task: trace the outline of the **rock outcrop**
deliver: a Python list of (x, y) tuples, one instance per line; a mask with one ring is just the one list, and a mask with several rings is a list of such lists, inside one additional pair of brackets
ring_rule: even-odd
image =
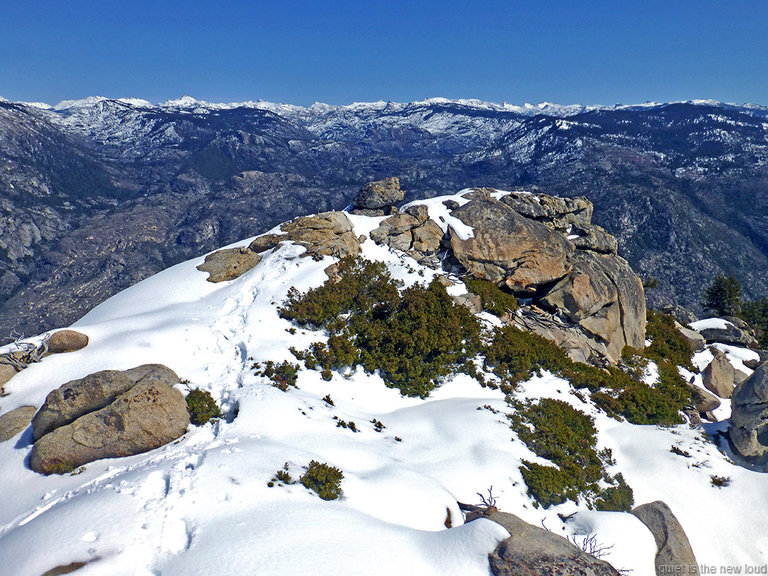
[(731, 397), (731, 403), (732, 409), (731, 422), (728, 432), (730, 442), (735, 451), (752, 464), (766, 468), (768, 464), (768, 363), (764, 363), (756, 368), (752, 375), (736, 387)]
[(684, 530), (666, 503), (659, 501), (655, 501), (635, 508), (630, 512), (646, 525), (654, 537), (657, 547), (657, 553), (655, 559), (655, 567), (657, 576), (668, 574), (699, 574), (699, 566)]
[(69, 423), (81, 416), (109, 405), (121, 394), (142, 382), (153, 381), (170, 387), (179, 382), (179, 378), (174, 371), (162, 365), (156, 364), (150, 364), (123, 371), (106, 370), (94, 373), (81, 379), (70, 381), (49, 393), (43, 405), (32, 420), (35, 441), (56, 428)]
[(495, 576), (535, 576), (544, 575), (573, 576), (618, 576), (620, 573), (608, 563), (588, 554), (561, 536), (527, 523), (515, 515), (501, 512), (495, 512), (486, 517), (502, 526), (509, 532), (510, 537), (500, 543), (489, 557), (491, 569)]
[(66, 329), (57, 331), (50, 335), (46, 340), (47, 348), (47, 352), (51, 354), (66, 353), (76, 351), (86, 347), (89, 342), (88, 336), (80, 332), (73, 330)]
[(367, 183), (358, 193), (354, 198), (352, 204), (353, 208), (352, 213), (370, 216), (382, 216), (393, 212), (393, 208), (404, 199), (404, 192), (401, 190), (399, 178), (395, 177)]
[(30, 466), (34, 471), (45, 474), (69, 472), (82, 465), (99, 459), (121, 457), (138, 454), (157, 448), (174, 440), (184, 433), (190, 422), (185, 400), (179, 391), (159, 382), (151, 381), (138, 384), (116, 398), (109, 406), (82, 416), (73, 422), (55, 429), (38, 440), (33, 447), (30, 457)]
[(716, 395), (721, 398), (730, 398), (733, 392), (735, 384), (735, 371), (725, 353), (713, 347), (711, 348), (714, 358), (705, 368), (702, 375), (703, 383), (705, 388)]
[(0, 443), (12, 438), (27, 428), (36, 410), (34, 406), (22, 406), (1, 415), (0, 416)]
[(453, 255), (473, 276), (508, 286), (518, 297), (531, 299), (544, 313), (521, 313), (511, 321), (558, 343), (576, 361), (618, 362), (624, 346), (641, 349), (645, 342), (645, 297), (642, 283), (626, 261), (616, 254), (616, 243), (604, 230), (591, 224), (592, 204), (584, 198), (565, 199), (542, 195), (515, 193), (504, 195), (497, 199), (492, 189), (478, 189), (468, 196), (470, 202), (452, 208), (451, 215), (472, 229), (472, 234), (450, 227), (450, 241)]
[(214, 283), (234, 280), (247, 272), (257, 265), (261, 260), (261, 256), (248, 248), (233, 248), (229, 249), (223, 249), (212, 253), (206, 256), (204, 263), (196, 267), (198, 270), (209, 273), (208, 281)]
[(720, 328), (711, 327), (699, 330), (700, 335), (705, 339), (708, 344), (718, 343), (737, 346), (748, 347), (753, 347), (758, 344), (757, 340), (745, 329), (738, 327), (733, 321), (725, 321), (724, 327)]
[(444, 235), (442, 228), (434, 221), (430, 219), (426, 206), (422, 205), (409, 206), (403, 213), (390, 216), (382, 221), (379, 227), (370, 232), (370, 238), (377, 243), (405, 252), (421, 263), (427, 265), (436, 266), (440, 263), (437, 254), (440, 249)]
[(301, 217), (281, 226), (281, 230), (286, 234), (285, 239), (306, 247), (306, 254), (313, 257), (331, 256), (340, 257), (350, 256), (355, 257), (360, 253), (360, 243), (354, 232), (352, 223), (344, 212), (325, 212), (313, 216)]

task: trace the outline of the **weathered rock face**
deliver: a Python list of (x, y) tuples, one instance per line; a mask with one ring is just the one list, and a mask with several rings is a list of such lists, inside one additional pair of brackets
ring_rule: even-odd
[(608, 256), (587, 251), (577, 251), (573, 258), (573, 270), (541, 300), (547, 306), (564, 312), (568, 319), (577, 324), (589, 334), (595, 335), (606, 344), (608, 356), (617, 361), (625, 344), (638, 349), (644, 347), (645, 310), (642, 284), (626, 262), (617, 256)]
[(302, 217), (283, 225), (281, 229), (286, 235), (285, 239), (306, 247), (308, 255), (315, 257), (332, 256), (340, 257), (351, 256), (356, 257), (360, 251), (360, 244), (354, 233), (353, 226), (346, 214), (342, 212), (324, 212), (314, 216)]
[(517, 292), (533, 292), (541, 285), (561, 279), (571, 270), (574, 247), (560, 234), (553, 234), (550, 228), (539, 222), (525, 218), (505, 204), (495, 199), (476, 196), (470, 202), (452, 211), (451, 215), (474, 229), (474, 236), (464, 239), (451, 228), (450, 241), (454, 256), (473, 276), (506, 285)]
[(150, 364), (123, 371), (108, 370), (97, 372), (78, 380), (70, 381), (49, 393), (43, 405), (32, 420), (34, 441), (36, 441), (54, 429), (71, 422), (83, 415), (107, 406), (120, 395), (139, 383), (152, 381), (169, 387), (179, 382), (179, 377), (170, 369), (161, 365)]
[(572, 225), (590, 228), (593, 209), (592, 203), (584, 197), (570, 198), (565, 198), (541, 194), (532, 194), (516, 192), (512, 192), (502, 197), (501, 201), (508, 205), (520, 214), (530, 219), (551, 223), (556, 229), (567, 230)]
[(608, 563), (588, 554), (564, 538), (553, 533), (525, 522), (516, 516), (508, 513), (496, 512), (487, 517), (504, 527), (510, 534), (509, 538), (501, 542), (489, 557), (492, 572), (496, 576), (538, 576), (542, 575), (573, 576), (618, 576), (620, 573)]
[(657, 546), (657, 553), (655, 559), (656, 575), (670, 574), (670, 567), (678, 567), (679, 573), (699, 575), (698, 564), (686, 534), (683, 528), (668, 506), (664, 502), (656, 501), (635, 508), (630, 512), (645, 524), (653, 535)]
[(34, 406), (23, 406), (0, 415), (0, 443), (12, 438), (25, 429), (29, 425), (36, 410)]
[(170, 442), (183, 434), (190, 423), (185, 400), (180, 392), (164, 384), (153, 381), (138, 384), (119, 396), (109, 406), (82, 416), (73, 422), (55, 429), (36, 442), (30, 456), (30, 466), (33, 470), (44, 474), (61, 473), (98, 459), (129, 456), (152, 450)]
[(713, 359), (706, 367), (703, 372), (703, 383), (705, 388), (721, 398), (730, 398), (733, 392), (735, 384), (735, 372), (733, 367), (723, 352), (715, 348), (711, 348), (714, 356)]
[(473, 237), (464, 239), (451, 227), (451, 245), (455, 258), (473, 275), (499, 284), (504, 283), (520, 296), (530, 296), (547, 313), (523, 315), (512, 321), (558, 343), (576, 361), (600, 361), (617, 362), (625, 345), (639, 349), (644, 348), (646, 314), (643, 284), (624, 259), (616, 255), (616, 241), (602, 229), (590, 224), (592, 205), (585, 198), (563, 199), (549, 196), (513, 193), (495, 200), (490, 189), (476, 190), (467, 204), (452, 208), (451, 215), (473, 228)]
[(731, 419), (731, 425), (728, 432), (730, 441), (732, 445), (738, 453), (752, 463), (759, 465), (765, 465), (768, 461), (768, 364), (763, 364), (756, 368), (752, 375), (736, 387), (731, 397), (732, 414)]
[(215, 283), (234, 280), (250, 270), (258, 264), (261, 260), (261, 256), (257, 253), (252, 251), (248, 248), (233, 248), (229, 249), (223, 249), (212, 253), (206, 256), (204, 263), (196, 267), (198, 270), (209, 273), (208, 281)]
[(50, 335), (46, 342), (49, 353), (53, 354), (60, 353), (65, 353), (79, 350), (87, 346), (89, 342), (88, 336), (76, 331), (75, 330), (60, 330)]
[(370, 232), (370, 236), (375, 242), (407, 253), (421, 263), (432, 265), (440, 263), (436, 255), (440, 248), (444, 235), (443, 231), (438, 224), (429, 218), (426, 206), (422, 205), (410, 206), (404, 213), (391, 216), (382, 221), (379, 227)]
[(401, 190), (399, 178), (395, 177), (391, 177), (386, 179), (369, 183), (362, 187), (353, 200), (353, 207), (355, 211), (359, 211), (364, 214), (374, 216), (387, 214), (387, 209), (403, 201), (405, 193)]

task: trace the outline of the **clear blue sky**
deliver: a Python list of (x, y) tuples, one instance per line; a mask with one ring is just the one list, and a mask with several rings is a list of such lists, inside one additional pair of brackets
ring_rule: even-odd
[(315, 101), (337, 104), (377, 100), (408, 101), (437, 96), (517, 103), (548, 101), (562, 103), (606, 104), (702, 98), (768, 104), (768, 3), (763, 0), (650, 0), (574, 1), (520, 0), (460, 2), (451, 0), (305, 1), (99, 0), (18, 0), (5, 2), (0, 12), (0, 96), (13, 100), (55, 102), (88, 96), (138, 97), (157, 102), (187, 94), (210, 101), (237, 101), (258, 99), (307, 105)]

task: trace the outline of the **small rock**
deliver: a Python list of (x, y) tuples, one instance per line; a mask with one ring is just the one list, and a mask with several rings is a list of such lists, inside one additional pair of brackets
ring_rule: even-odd
[(49, 354), (64, 353), (80, 350), (88, 345), (89, 341), (88, 336), (76, 331), (67, 329), (58, 331), (50, 335), (46, 342)]
[(724, 353), (716, 348), (712, 348), (714, 358), (703, 371), (703, 383), (705, 388), (721, 398), (730, 398), (734, 389), (734, 369)]
[(694, 574), (699, 575), (698, 564), (686, 534), (683, 528), (668, 506), (664, 502), (657, 501), (636, 507), (630, 512), (646, 525), (654, 537), (657, 547), (657, 553), (655, 559), (656, 575), (668, 574), (668, 567), (673, 566), (678, 567), (683, 571), (675, 573)]
[(15, 375), (17, 372), (15, 368), (9, 364), (4, 364), (0, 363), (0, 396), (4, 395), (4, 385), (8, 383)]
[(424, 224), (429, 218), (429, 214), (428, 207), (425, 205), (418, 204), (420, 205), (413, 205), (404, 210), (405, 213), (410, 215), (416, 218), (419, 224)]
[(274, 248), (282, 241), (287, 240), (287, 237), (283, 235), (269, 234), (265, 234), (254, 239), (248, 247), (252, 252), (261, 253)]
[(676, 319), (674, 325), (677, 330), (684, 338), (694, 352), (702, 351), (706, 346), (706, 341), (703, 336), (697, 332), (680, 324)]
[(45, 435), (34, 444), (30, 457), (30, 467), (41, 474), (66, 473), (95, 460), (135, 455), (157, 448), (174, 440), (184, 434), (190, 422), (185, 399), (179, 391), (166, 385), (151, 381), (138, 384), (119, 396), (109, 406), (82, 416), (76, 420)]
[(35, 406), (22, 406), (4, 414), (0, 415), (0, 442), (4, 442), (12, 438), (27, 428), (36, 410)]
[(375, 210), (384, 209), (397, 204), (404, 199), (404, 193), (400, 188), (400, 182), (398, 177), (392, 177), (387, 179), (366, 183), (355, 197), (353, 201), (353, 206), (358, 209), (364, 209)]
[(452, 296), (453, 301), (457, 304), (465, 306), (474, 314), (480, 313), (483, 308), (482, 303), (482, 299), (479, 295), (471, 293)]
[(496, 576), (537, 576), (541, 575), (574, 576), (618, 576), (620, 573), (608, 563), (588, 554), (563, 537), (525, 522), (515, 515), (502, 512), (496, 512), (486, 517), (499, 524), (509, 532), (510, 537), (500, 543), (489, 557), (492, 572)]
[(705, 390), (697, 386), (690, 383), (687, 383), (692, 392), (692, 400), (695, 408), (700, 414), (708, 413), (718, 408), (722, 404), (716, 396)]

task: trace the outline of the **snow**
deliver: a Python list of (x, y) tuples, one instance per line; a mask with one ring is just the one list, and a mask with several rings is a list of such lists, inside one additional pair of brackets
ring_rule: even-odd
[(452, 212), (445, 206), (444, 202), (449, 201), (456, 202), (460, 207), (469, 202), (465, 195), (473, 191), (471, 189), (464, 189), (456, 194), (450, 195), (439, 196), (424, 200), (420, 200), (404, 205), (403, 209), (407, 208), (413, 205), (426, 205), (428, 209), (429, 217), (437, 223), (445, 233), (450, 227), (460, 239), (465, 241), (474, 236), (474, 229), (449, 213)]
[(723, 319), (717, 318), (709, 318), (707, 319), (700, 320), (690, 323), (689, 327), (695, 331), (699, 331), (707, 329), (726, 329), (733, 324)]
[[(26, 404), (40, 406), (48, 392), (67, 381), (103, 369), (122, 369), (153, 361), (167, 364), (192, 386), (211, 391), (228, 418), (190, 430), (178, 441), (143, 455), (89, 463), (80, 474), (44, 477), (27, 468), (32, 429), (0, 445), (0, 483), (6, 496), (0, 509), (0, 564), (7, 575), (34, 576), (73, 562), (91, 562), (77, 572), (85, 576), (224, 574), (393, 574), (488, 575), (487, 556), (508, 533), (498, 525), (484, 519), (464, 525), (457, 501), (474, 503), (491, 487), (500, 509), (579, 541), (591, 535), (607, 550), (605, 559), (637, 576), (653, 575), (654, 541), (642, 524), (629, 514), (589, 511), (583, 503), (568, 502), (546, 510), (533, 506), (519, 471), (522, 460), (541, 461), (510, 430), (504, 395), (460, 374), (447, 381), (426, 399), (408, 398), (360, 369), (336, 372), (328, 383), (315, 371), (302, 370), (297, 388), (283, 393), (251, 370), (253, 362), (293, 360), (289, 347), (303, 348), (325, 336), (302, 328), (289, 333), (290, 324), (275, 311), (292, 285), (302, 291), (322, 283), (331, 258), (316, 261), (302, 256), (304, 248), (285, 243), (268, 252), (254, 269), (232, 282), (210, 284), (196, 268), (204, 257), (181, 263), (126, 290), (95, 308), (72, 327), (89, 335), (91, 343), (82, 351), (51, 356), (18, 374), (5, 386), (9, 395), (0, 399), (1, 413)], [(768, 516), (763, 513), (768, 490), (764, 475), (735, 466), (709, 436), (681, 425), (667, 429), (615, 421), (575, 395), (566, 381), (545, 373), (520, 385), (513, 395), (519, 398), (559, 397), (595, 417), (599, 448), (611, 448), (616, 463), (609, 473), (621, 472), (634, 490), (636, 503), (665, 500), (686, 529), (699, 562), (721, 566), (768, 563)], [(339, 467), (344, 473), (342, 499), (325, 502), (299, 484), (268, 487), (267, 482), (286, 464), (295, 479), (312, 458)], [(367, 241), (362, 246), (364, 256), (385, 261), (395, 277), (408, 284), (428, 282), (437, 272), (419, 268), (414, 260)], [(467, 202), (462, 193), (420, 202), (444, 227), (469, 235), (449, 214), (441, 201)], [(358, 235), (377, 227), (381, 219), (349, 215)], [(730, 477), (732, 483), (721, 490), (710, 485), (711, 474)], [(358, 433), (338, 427), (333, 417), (357, 423)], [(692, 454), (689, 459), (669, 452), (673, 445)], [(730, 359), (748, 355), (740, 350), (727, 350)], [(374, 430), (373, 419), (385, 424), (380, 433)], [(569, 523), (557, 517), (577, 512)], [(449, 511), (453, 528), (444, 526)], [(330, 394), (334, 407), (322, 400)]]

